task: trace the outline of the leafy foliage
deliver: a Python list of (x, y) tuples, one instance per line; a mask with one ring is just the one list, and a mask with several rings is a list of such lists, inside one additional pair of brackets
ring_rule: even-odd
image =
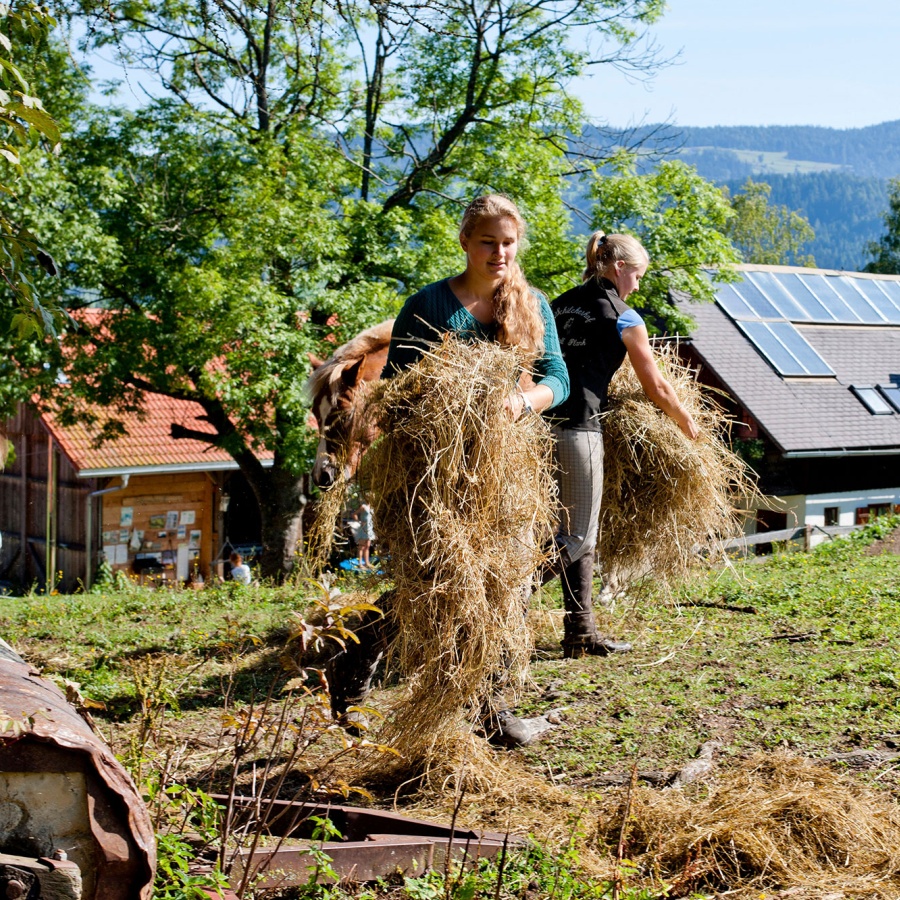
[(597, 175), (590, 191), (595, 200), (593, 216), (596, 225), (608, 233), (624, 232), (633, 234), (649, 252), (650, 267), (632, 301), (648, 318), (652, 330), (686, 334), (691, 320), (670, 302), (670, 291), (684, 293), (697, 302), (711, 302), (715, 290), (706, 270), (714, 270), (713, 280), (727, 280), (732, 277), (730, 267), (741, 259), (724, 233), (734, 214), (726, 196), (719, 188), (701, 178), (692, 167), (678, 161), (664, 161), (651, 173), (637, 175), (633, 158), (624, 155), (613, 164), (614, 175)]
[(741, 192), (735, 194), (731, 200), (735, 215), (728, 223), (726, 233), (741, 252), (745, 262), (758, 264), (815, 266), (813, 256), (801, 256), (801, 250), (804, 245), (815, 239), (815, 234), (807, 219), (802, 215), (783, 206), (770, 206), (771, 186), (765, 182), (758, 182), (748, 179), (743, 186)]
[[(886, 181), (872, 177), (864, 178), (842, 171), (830, 171), (804, 174), (758, 176), (753, 180), (771, 185), (769, 203), (795, 210), (809, 221), (816, 235), (807, 247), (819, 267), (859, 271), (864, 265), (866, 246), (879, 235), (882, 225), (881, 215), (887, 202)], [(735, 194), (741, 191), (745, 179), (726, 182), (726, 186)], [(698, 166), (704, 177), (711, 177), (709, 172)]]
[(884, 217), (885, 232), (879, 240), (871, 243), (868, 248), (868, 253), (873, 259), (865, 266), (865, 271), (886, 274), (900, 274), (900, 178), (895, 178), (889, 182), (888, 209)]
[(47, 332), (55, 335), (63, 321), (61, 312), (42, 303), (36, 291), (34, 273), (37, 268), (55, 276), (57, 266), (21, 215), (12, 211), (9, 204), (16, 202), (18, 185), (26, 182), (36, 163), (33, 151), (43, 139), (49, 149), (58, 152), (60, 135), (57, 123), (47, 112), (14, 59), (14, 48), (42, 40), (54, 21), (44, 8), (32, 3), (20, 3), (0, 8), (3, 29), (0, 33), (0, 165), (0, 193), (4, 198), (0, 211), (0, 281), (4, 286), (5, 302), (0, 303), (0, 330), (15, 329), (21, 339), (31, 334)]
[[(32, 201), (57, 244), (65, 281), (56, 297), (77, 321), (61, 349), (41, 348), (14, 357), (19, 380), (57, 406), (63, 421), (87, 421), (103, 441), (121, 433), (124, 413), (140, 413), (150, 392), (198, 403), (198, 422), (173, 423), (173, 436), (200, 439), (230, 453), (259, 500), (263, 524), (263, 576), (284, 577), (296, 553), (303, 496), (299, 477), (310, 468), (314, 437), (307, 425), (307, 353), (327, 356), (333, 345), (393, 313), (406, 295), (461, 268), (456, 226), (463, 206), (477, 193), (499, 190), (515, 198), (536, 237), (521, 257), (530, 281), (552, 296), (571, 286), (580, 269), (581, 241), (576, 239), (568, 205), (570, 180), (603, 167), (617, 138), (584, 128), (582, 108), (568, 90), (569, 81), (599, 61), (641, 71), (655, 64), (640, 36), (663, 12), (662, 0), (498, 0), (327, 4), (284, 0), (267, 4), (157, 4), (144, 0), (69, 0), (65, 13), (87, 20), (82, 51), (105, 47), (155, 80), (157, 97), (138, 110), (84, 108), (72, 130), (65, 156), (48, 168)], [(717, 229), (729, 213), (719, 193), (686, 169), (668, 164), (655, 176), (600, 178), (596, 189), (603, 221), (632, 222), (656, 265), (647, 282), (648, 307), (675, 329), (686, 324), (665, 300), (668, 287), (688, 290), (699, 300), (712, 296), (701, 267), (723, 267), (737, 258)], [(593, 35), (588, 49), (572, 40), (581, 29)]]

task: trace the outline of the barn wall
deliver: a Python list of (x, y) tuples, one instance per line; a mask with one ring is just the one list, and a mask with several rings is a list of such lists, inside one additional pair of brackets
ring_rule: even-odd
[(100, 545), (113, 570), (139, 575), (142, 569), (148, 577), (159, 578), (170, 583), (184, 580), (197, 568), (208, 581), (211, 573), (210, 565), (218, 550), (219, 535), (216, 482), (209, 475), (201, 473), (131, 476), (127, 488), (99, 497), (102, 504)]
[[(87, 494), (97, 486), (93, 480), (79, 480), (74, 468), (32, 410), (21, 405), (18, 413), (6, 423), (7, 438), (12, 444), (16, 458), (0, 474), (0, 531), (3, 537), (0, 552), (0, 581), (20, 590), (36, 587), (42, 591), (49, 582), (50, 589), (69, 592), (77, 589), (85, 578), (85, 516)], [(48, 476), (50, 480), (53, 513), (48, 520)], [(48, 554), (48, 524), (50, 529), (50, 578), (47, 572)]]

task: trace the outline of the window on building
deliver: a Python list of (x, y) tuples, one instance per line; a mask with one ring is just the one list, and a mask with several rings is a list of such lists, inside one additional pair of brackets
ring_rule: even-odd
[(840, 511), (840, 507), (826, 507), (824, 510), (824, 523), (826, 527), (839, 525)]
[(879, 385), (878, 390), (881, 394), (897, 412), (900, 412), (900, 385), (896, 384)]
[(889, 502), (885, 504), (871, 504), (866, 507), (861, 507), (856, 509), (855, 523), (859, 525), (867, 524), (876, 517), (890, 514), (892, 510), (892, 506)]
[(890, 415), (894, 413), (894, 409), (881, 393), (875, 387), (867, 386), (851, 386), (851, 390), (854, 394), (873, 415)]

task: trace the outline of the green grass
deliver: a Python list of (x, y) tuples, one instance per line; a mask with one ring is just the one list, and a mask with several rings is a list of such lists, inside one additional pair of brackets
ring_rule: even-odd
[[(670, 603), (647, 597), (602, 618), (608, 632), (635, 642), (635, 652), (624, 656), (567, 661), (551, 658), (537, 663), (532, 671), (538, 687), (561, 679), (566, 697), (552, 703), (568, 706), (568, 728), (554, 739), (529, 753), (577, 783), (608, 771), (625, 772), (636, 759), (640, 769), (677, 769), (707, 739), (721, 740), (726, 757), (779, 747), (813, 758), (857, 748), (882, 747), (900, 734), (900, 664), (895, 642), (900, 626), (900, 555), (869, 556), (862, 552), (871, 532), (805, 553), (735, 563), (733, 570), (714, 572), (683, 587)], [(530, 706), (537, 712), (545, 705), (536, 691)]]
[[(604, 632), (634, 642), (632, 654), (563, 661), (556, 633), (546, 628), (538, 632), (531, 684), (517, 708), (522, 715), (563, 707), (563, 723), (550, 737), (519, 753), (537, 774), (604, 802), (605, 775), (626, 775), (636, 762), (640, 771), (673, 773), (694, 756), (702, 741), (720, 740), (720, 768), (759, 750), (786, 749), (811, 759), (859, 748), (891, 749), (900, 745), (900, 661), (895, 647), (900, 624), (900, 554), (870, 555), (866, 546), (900, 524), (896, 517), (817, 550), (744, 561), (701, 575), (666, 597), (649, 592), (619, 601), (614, 611), (597, 611)], [(6, 639), (50, 678), (79, 682), (83, 695), (107, 705), (93, 715), (124, 760), (139, 767), (138, 780), (153, 772), (152, 753), (168, 753), (161, 745), (204, 748), (221, 727), (225, 698), (233, 711), (291, 677), (280, 661), (294, 614), (324, 595), (322, 587), (306, 583), (289, 588), (210, 586), (202, 592), (127, 588), (84, 595), (5, 597), (0, 608), (0, 626)], [(854, 774), (890, 796), (900, 791), (897, 767), (882, 767)], [(422, 900), (445, 887), (426, 880), (399, 894)], [(549, 617), (559, 621), (559, 586), (543, 592), (535, 606), (556, 607)], [(587, 896), (590, 891), (576, 880), (556, 886), (556, 896)], [(173, 769), (169, 777), (191, 784), (192, 774)], [(362, 584), (353, 577), (338, 584), (349, 592)], [(475, 882), (464, 879), (463, 900)]]
[[(653, 595), (619, 601), (613, 613), (598, 612), (604, 631), (635, 643), (633, 654), (563, 661), (555, 635), (540, 633), (530, 689), (518, 709), (524, 714), (564, 706), (564, 727), (527, 754), (536, 765), (565, 773), (565, 782), (586, 783), (598, 773), (626, 771), (636, 759), (641, 768), (668, 769), (684, 763), (705, 739), (721, 739), (726, 756), (782, 747), (813, 757), (856, 747), (880, 746), (888, 735), (900, 735), (900, 664), (895, 642), (900, 626), (900, 555), (867, 555), (863, 548), (877, 533), (873, 530), (808, 552), (745, 561), (696, 579), (665, 601)], [(48, 676), (79, 682), (84, 695), (108, 703), (110, 721), (126, 722), (137, 710), (135, 669), (141, 659), (165, 660), (177, 709), (216, 711), (223, 674), (236, 670), (248, 693), (264, 691), (272, 678), (284, 678), (278, 660), (293, 613), (306, 608), (320, 587), (244, 588), (229, 584), (199, 592), (134, 588), (83, 595), (4, 597), (0, 625), (7, 640)], [(544, 701), (541, 693), (552, 683), (564, 696)], [(553, 588), (542, 602), (558, 606), (558, 588)]]

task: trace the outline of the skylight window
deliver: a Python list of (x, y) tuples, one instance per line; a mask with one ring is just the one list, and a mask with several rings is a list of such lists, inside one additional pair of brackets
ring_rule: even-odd
[(851, 386), (851, 390), (854, 394), (873, 415), (890, 415), (894, 413), (894, 409), (885, 397), (881, 394), (877, 388), (869, 386)]
[(881, 394), (888, 402), (892, 406), (896, 412), (900, 413), (900, 385), (894, 384), (888, 385), (879, 385), (878, 390)]

